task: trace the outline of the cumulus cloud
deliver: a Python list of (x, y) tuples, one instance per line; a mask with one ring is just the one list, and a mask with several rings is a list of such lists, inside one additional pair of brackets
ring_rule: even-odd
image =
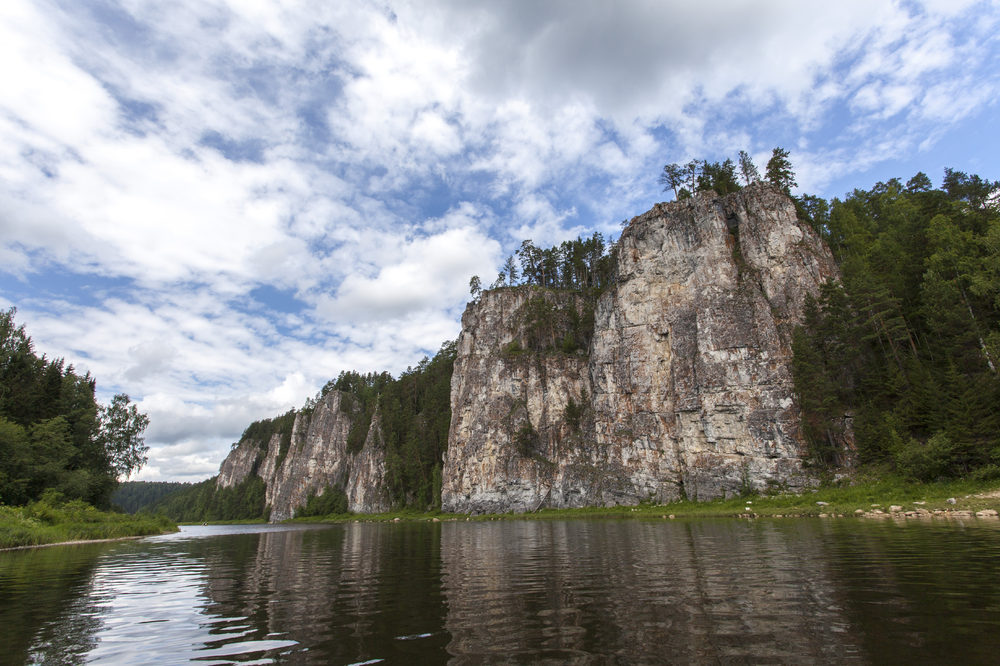
[(457, 334), (471, 274), (491, 283), (501, 261), (526, 237), (545, 245), (597, 230), (613, 235), (619, 223), (663, 198), (655, 179), (664, 162), (727, 158), (746, 148), (762, 166), (775, 144), (791, 148), (802, 190), (823, 193), (828, 184), (894, 160), (929, 154), (947, 130), (997, 109), (999, 12), (993, 4), (960, 2), (878, 3), (857, 0), (817, 5), (788, 0), (683, 2), (563, 0), (542, 3), (391, 0), (387, 3), (242, 2), (235, 0), (80, 3), (67, 0), (11, 0), (0, 4), (0, 139), (0, 300), (15, 305), (40, 349), (96, 374), (102, 399), (125, 390), (151, 414), (149, 478), (192, 478), (210, 473), (248, 422), (299, 405), (341, 369), (400, 371)]

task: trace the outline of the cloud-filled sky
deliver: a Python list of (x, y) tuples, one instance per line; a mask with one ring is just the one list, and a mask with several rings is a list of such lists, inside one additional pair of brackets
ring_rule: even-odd
[(802, 2), (795, 0), (633, 0), (297, 2), (290, 0), (4, 0), (0, 13), (0, 308), (16, 307), (38, 350), (96, 375), (100, 401), (126, 391), (150, 417), (150, 460), (139, 479), (192, 481), (210, 477), (248, 422), (297, 407), (343, 369), (399, 372), (457, 336), (472, 274), (492, 282), (503, 259), (528, 237), (543, 246), (595, 230), (614, 238), (623, 221), (668, 198), (656, 180), (664, 163), (724, 159), (746, 149), (762, 168), (775, 145), (789, 149), (801, 192), (834, 197), (881, 180), (926, 172), (938, 184), (945, 167), (1000, 179), (1000, 3), (950, 0)]

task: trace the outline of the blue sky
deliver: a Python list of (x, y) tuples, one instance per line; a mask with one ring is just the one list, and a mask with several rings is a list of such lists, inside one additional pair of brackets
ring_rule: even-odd
[(5, 0), (0, 7), (0, 308), (15, 307), (39, 349), (96, 375), (100, 400), (125, 391), (150, 415), (150, 461), (138, 479), (197, 480), (211, 476), (247, 423), (298, 406), (343, 369), (401, 371), (457, 335), (472, 274), (491, 282), (502, 262), (526, 237), (544, 245), (597, 230), (614, 237), (623, 221), (667, 198), (656, 181), (663, 164), (698, 158), (721, 160), (747, 149), (762, 168), (773, 146), (789, 149), (801, 192), (833, 197), (880, 180), (924, 171), (938, 184), (945, 166), (1000, 179), (1000, 4), (993, 2), (759, 1), (435, 1), (352, 3), (247, 0)]

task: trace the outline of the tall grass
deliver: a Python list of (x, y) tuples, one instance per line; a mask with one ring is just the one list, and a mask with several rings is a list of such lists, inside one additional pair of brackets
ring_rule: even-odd
[(177, 530), (176, 525), (167, 517), (144, 514), (133, 515), (103, 512), (79, 500), (64, 502), (51, 498), (45, 498), (24, 506), (16, 507), (0, 505), (0, 548), (8, 548), (40, 545), (70, 541), (104, 539), (160, 534)]

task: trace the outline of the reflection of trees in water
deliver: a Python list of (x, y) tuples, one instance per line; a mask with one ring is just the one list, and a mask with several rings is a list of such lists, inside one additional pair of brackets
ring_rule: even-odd
[(453, 638), (448, 648), (457, 663), (502, 660), (509, 654), (583, 662), (595, 655), (628, 661), (738, 661), (765, 658), (842, 661), (856, 654), (823, 561), (822, 544), (789, 531), (785, 525), (725, 522), (665, 523), (618, 521), (518, 522), (512, 523), (446, 524), (442, 535), (443, 583), (449, 611), (447, 627)]
[(102, 625), (92, 612), (95, 602), (88, 594), (99, 557), (111, 547), (107, 544), (35, 549), (0, 554), (0, 625), (3, 635), (0, 645), (0, 663), (78, 663), (96, 644), (95, 635)]
[[(387, 525), (358, 523), (317, 530), (274, 532), (252, 535), (254, 548), (240, 544), (235, 555), (228, 546), (205, 554), (210, 571), (207, 612), (224, 617), (248, 618), (254, 629), (253, 636), (290, 639), (309, 649), (300, 657), (319, 661), (348, 662), (376, 658), (404, 657), (416, 650), (424, 659), (440, 653), (446, 638), (441, 635), (444, 613), (440, 589), (440, 526), (423, 523)], [(397, 637), (427, 633), (434, 635), (416, 645)]]
[(953, 526), (872, 524), (855, 521), (674, 522), (579, 520), (546, 522), (351, 524), (319, 530), (267, 532), (149, 543), (105, 544), (0, 554), (0, 663), (34, 661), (77, 664), (87, 658), (113, 660), (131, 648), (186, 658), (247, 641), (295, 641), (294, 647), (247, 646), (259, 656), (342, 664), (380, 658), (393, 662), (525, 662), (743, 662), (948, 661), (963, 655), (966, 661), (989, 662), (1000, 649), (1000, 588), (994, 576), (1000, 556), (1000, 529), (961, 529)]
[(873, 663), (995, 663), (1000, 652), (1000, 586), (996, 575), (1000, 554), (1000, 524), (976, 520), (969, 526), (952, 523), (916, 523), (912, 520), (897, 524), (890, 521), (873, 523), (835, 523), (828, 529), (828, 558), (834, 562), (835, 583), (842, 596), (846, 614), (853, 626), (868, 628), (860, 635), (867, 658)]

